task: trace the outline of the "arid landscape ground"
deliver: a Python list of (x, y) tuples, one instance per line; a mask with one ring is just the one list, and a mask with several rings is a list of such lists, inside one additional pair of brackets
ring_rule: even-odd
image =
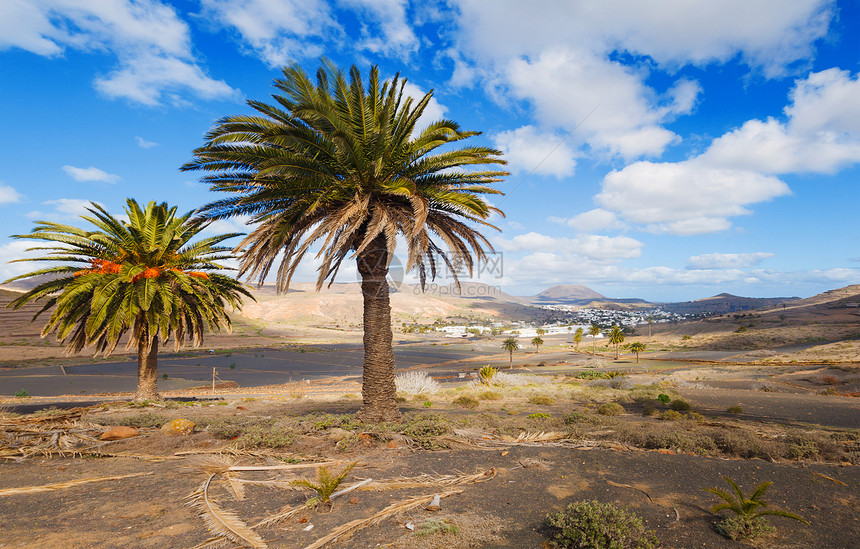
[[(860, 312), (860, 285), (781, 305), (682, 323), (641, 327), (624, 342), (642, 341), (647, 349), (639, 358), (624, 350), (618, 360), (605, 344), (573, 346), (569, 337), (549, 336), (538, 354), (532, 347), (515, 352), (511, 371), (498, 337), (465, 341), (395, 332), (398, 372), (424, 371), (441, 383), (437, 391), (401, 391), (402, 425), (359, 425), (351, 416), (360, 406), (360, 295), (347, 286), (318, 294), (302, 289), (283, 298), (263, 291), (236, 321), (234, 333), (208, 336), (204, 349), (162, 353), (160, 387), (168, 401), (142, 406), (127, 403), (134, 388), (134, 365), (129, 352), (95, 360), (90, 356), (63, 357), (60, 345), (40, 337), (31, 310), (0, 312), (0, 499), (0, 547), (196, 547), (213, 537), (201, 515), (200, 500), (219, 506), (214, 515), (230, 513), (270, 547), (313, 547), (331, 533), (330, 547), (549, 547), (545, 516), (575, 501), (594, 500), (621, 505), (638, 514), (664, 547), (727, 547), (739, 544), (719, 535), (710, 507), (720, 501), (705, 488), (728, 487), (723, 478), (734, 478), (746, 492), (765, 481), (773, 481), (766, 498), (770, 505), (802, 515), (810, 524), (772, 517), (775, 533), (749, 543), (759, 547), (857, 547), (860, 536)], [(491, 316), (526, 305), (428, 296), (393, 301), (395, 325), (449, 316)], [(333, 472), (357, 462), (340, 487), (358, 487), (333, 501), (331, 511), (304, 507), (311, 494), (289, 484), (296, 478), (316, 479), (316, 464), (328, 461)], [(514, 375), (503, 384), (481, 385), (475, 371), (488, 364)], [(98, 437), (118, 424), (137, 428), (137, 437), (102, 443)], [(192, 435), (172, 435), (159, 428), (178, 417), (197, 424)], [(187, 499), (211, 477), (206, 498)], [(434, 494), (444, 495), (437, 510), (425, 510)], [(244, 499), (236, 500), (234, 486), (244, 487)], [(251, 528), (280, 513), (280, 520)], [(213, 395), (211, 370), (218, 372)]]

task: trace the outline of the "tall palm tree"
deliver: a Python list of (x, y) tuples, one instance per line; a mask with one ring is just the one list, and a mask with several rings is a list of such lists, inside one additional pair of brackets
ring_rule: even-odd
[(539, 349), (540, 345), (544, 344), (544, 340), (539, 336), (533, 338), (531, 342), (536, 348), (536, 353), (539, 353)]
[(237, 247), (241, 261), (240, 274), (262, 282), (281, 253), (276, 279), (278, 291), (284, 292), (302, 259), (313, 248), (320, 263), (316, 288), (332, 283), (345, 258), (356, 259), (364, 301), (363, 405), (358, 417), (366, 423), (400, 419), (395, 400), (394, 365), (388, 284), (386, 278), (398, 235), (405, 239), (408, 255), (405, 270), (416, 269), (422, 286), (444, 266), (453, 274), (484, 259), (492, 246), (474, 225), (497, 229), (486, 220), (495, 209), (481, 195), (501, 193), (489, 186), (508, 173), (495, 170), (464, 171), (463, 166), (502, 164), (501, 151), (484, 147), (449, 148), (453, 144), (479, 133), (461, 130), (453, 120), (439, 120), (420, 130), (415, 126), (432, 98), (432, 91), (416, 101), (404, 94), (405, 80), (398, 76), (381, 83), (377, 67), (372, 67), (366, 84), (354, 65), (347, 76), (326, 60), (312, 81), (298, 65), (285, 67), (274, 85), (281, 94), (274, 95), (275, 104), (248, 101), (255, 114), (222, 118), (183, 169), (211, 172), (203, 178), (215, 190), (229, 195), (202, 208), (201, 215), (211, 220), (246, 215), (256, 227)]
[(11, 280), (30, 278), (47, 279), (8, 305), (17, 309), (29, 301), (41, 300), (45, 303), (35, 316), (51, 311), (50, 317), (42, 332), (43, 337), (53, 332), (65, 344), (67, 353), (77, 353), (87, 346), (94, 346), (96, 355), (109, 356), (123, 335), (129, 333), (126, 349), (138, 348), (138, 382), (135, 400), (160, 399), (157, 389), (157, 354), (159, 345), (173, 337), (177, 350), (188, 339), (196, 346), (202, 342), (204, 330), (230, 328), (227, 308), (241, 308), (241, 296), (251, 297), (247, 290), (233, 278), (213, 272), (224, 267), (216, 262), (231, 257), (229, 248), (216, 246), (221, 242), (238, 234), (226, 234), (190, 242), (207, 224), (190, 218), (191, 212), (177, 217), (176, 208), (152, 202), (142, 209), (134, 199), (127, 199), (127, 222), (112, 216), (100, 205), (92, 203), (83, 219), (95, 227), (91, 230), (39, 220), (31, 233), (12, 237), (43, 241), (50, 244), (31, 249), (46, 251), (46, 257), (21, 259), (16, 261), (46, 260), (62, 264), (15, 277)]
[(578, 327), (574, 333), (573, 339), (574, 341), (575, 347), (578, 351), (578, 347), (581, 342), (582, 342), (584, 331), (582, 327)]
[(503, 349), (509, 352), (510, 361), (509, 362), (509, 369), (512, 369), (512, 358), (513, 352), (519, 349), (520, 345), (515, 337), (508, 337), (503, 341), (502, 346)]
[(610, 332), (609, 337), (609, 343), (615, 345), (615, 359), (617, 360), (619, 357), (619, 345), (623, 342), (625, 338), (623, 332), (619, 326), (615, 325)]
[(596, 324), (593, 323), (589, 328), (588, 333), (592, 338), (593, 344), (593, 354), (596, 354), (596, 335), (600, 335), (601, 331), (600, 327)]

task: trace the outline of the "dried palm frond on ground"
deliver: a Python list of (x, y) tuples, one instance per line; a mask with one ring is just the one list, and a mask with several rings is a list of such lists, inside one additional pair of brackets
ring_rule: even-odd
[(117, 480), (154, 474), (150, 472), (143, 472), (124, 475), (101, 477), (93, 477), (43, 485), (12, 488), (0, 489), (0, 496), (6, 496), (29, 493), (38, 493), (59, 490), (73, 487), (81, 485), (112, 480)]
[(368, 518), (354, 520), (337, 528), (330, 533), (304, 548), (305, 549), (318, 549), (330, 543), (349, 536), (361, 529), (375, 525), (388, 518), (415, 508), (429, 503), (434, 500), (434, 497), (444, 498), (462, 492), (462, 490), (453, 490), (446, 492), (416, 497), (412, 498), (390, 505)]
[(232, 512), (222, 509), (209, 495), (209, 487), (212, 480), (216, 475), (211, 473), (202, 486), (187, 498), (187, 504), (197, 509), (209, 529), (215, 533), (240, 545), (253, 547), (255, 549), (265, 549), (267, 545), (262, 538)]
[(0, 458), (12, 460), (22, 460), (34, 455), (71, 455), (80, 454), (97, 447), (103, 446), (108, 443), (100, 440), (96, 437), (107, 429), (103, 426), (80, 422), (81, 410), (63, 413), (40, 416), (32, 416), (0, 419)]
[(413, 477), (401, 477), (385, 480), (379, 480), (371, 482), (356, 489), (362, 491), (383, 491), (435, 486), (452, 486), (469, 484), (482, 482), (490, 479), (494, 477), (496, 473), (495, 467), (487, 470), (479, 471), (470, 475), (434, 475), (424, 474)]

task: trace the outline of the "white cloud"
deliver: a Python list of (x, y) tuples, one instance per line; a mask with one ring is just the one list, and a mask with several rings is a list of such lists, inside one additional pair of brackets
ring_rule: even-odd
[(226, 28), (234, 28), (255, 53), (272, 68), (290, 64), (297, 59), (315, 57), (323, 53), (321, 38), (341, 35), (343, 31), (335, 20), (327, 3), (321, 0), (250, 0), (242, 3), (229, 0), (202, 0), (204, 17)]
[(515, 0), (500, 0), (494, 3), (494, 9), (488, 10), (483, 0), (456, 0), (462, 51), (472, 52), (477, 59), (495, 59), (501, 57), (532, 56), (543, 50), (560, 46), (588, 48), (597, 53), (626, 52), (650, 57), (658, 63), (676, 66), (686, 64), (704, 65), (716, 62), (726, 62), (738, 56), (742, 61), (771, 75), (781, 75), (790, 64), (811, 58), (815, 41), (826, 35), (829, 23), (835, 15), (834, 0), (811, 0), (752, 2), (744, 0), (665, 2), (643, 2), (639, 0), (617, 0), (610, 2), (561, 2), (542, 0), (526, 3)]
[(788, 186), (777, 178), (749, 171), (712, 168), (696, 160), (673, 163), (636, 162), (620, 170), (610, 172), (604, 179), (602, 192), (595, 199), (603, 208), (615, 212), (625, 221), (645, 226), (649, 231), (688, 235), (705, 233), (728, 229), (731, 225), (727, 218), (751, 213), (746, 206), (791, 193)]
[(495, 246), (506, 252), (528, 251), (533, 252), (553, 252), (563, 254), (572, 254), (595, 261), (604, 261), (625, 258), (635, 258), (641, 255), (642, 243), (632, 238), (624, 236), (613, 237), (598, 235), (579, 235), (574, 238), (554, 237), (534, 232), (529, 232), (510, 239), (498, 237), (493, 241)]
[(532, 126), (528, 125), (516, 129), (501, 132), (492, 137), (496, 147), (502, 150), (512, 173), (526, 174), (535, 173), (539, 175), (550, 175), (561, 178), (570, 176), (574, 174), (576, 163), (574, 150), (564, 142), (565, 138), (556, 134), (539, 132)]
[(626, 228), (626, 224), (620, 221), (614, 213), (604, 209), (596, 208), (570, 218), (549, 217), (548, 221), (569, 226), (580, 232), (593, 232), (603, 230), (623, 229)]
[(76, 181), (87, 182), (101, 182), (113, 184), (118, 182), (121, 178), (117, 175), (108, 173), (96, 167), (80, 168), (68, 165), (64, 165), (63, 169), (68, 175)]
[(704, 153), (691, 159), (674, 163), (637, 162), (610, 173), (604, 178), (602, 192), (596, 196), (597, 203), (605, 209), (615, 213), (624, 221), (642, 226), (649, 231), (688, 235), (728, 230), (731, 226), (730, 217), (750, 214), (750, 205), (790, 194), (789, 186), (774, 176), (791, 173), (833, 173), (847, 166), (860, 163), (860, 78), (838, 69), (827, 69), (798, 80), (790, 94), (791, 102), (784, 110), (787, 116), (785, 122), (770, 117), (766, 121), (752, 120), (714, 140)]
[(736, 269), (752, 267), (759, 264), (764, 260), (773, 257), (775, 254), (767, 252), (758, 252), (754, 253), (712, 253), (699, 255), (690, 257), (688, 261), (688, 269)]
[(46, 220), (58, 222), (67, 222), (80, 221), (80, 216), (90, 214), (86, 209), (92, 207), (91, 200), (64, 198), (60, 198), (53, 200), (46, 201), (41, 204), (54, 207), (51, 211), (46, 212), (38, 210), (26, 213), (26, 217), (36, 220)]
[(715, 165), (760, 171), (774, 174), (803, 172), (832, 173), (846, 166), (860, 162), (860, 79), (846, 71), (833, 68), (810, 75), (798, 81), (790, 94), (791, 102), (784, 110), (788, 118), (784, 123), (770, 117), (767, 121), (753, 120), (715, 140), (702, 156), (702, 161)]
[(167, 91), (190, 91), (204, 98), (230, 97), (236, 94), (225, 82), (208, 77), (197, 63), (191, 49), (190, 34), (187, 24), (179, 18), (174, 9), (154, 0), (99, 2), (81, 2), (74, 0), (39, 0), (31, 2), (12, 0), (10, 9), (14, 11), (14, 17), (5, 12), (0, 27), (0, 49), (16, 47), (44, 56), (59, 56), (68, 48), (84, 51), (108, 51), (117, 56), (119, 68), (94, 80), (95, 88), (112, 98), (120, 97), (146, 105), (159, 105)]
[(18, 240), (12, 240), (0, 245), (0, 282), (6, 281), (10, 278), (32, 272), (48, 266), (48, 262), (22, 262), (10, 263), (11, 261), (29, 257), (40, 257), (42, 254), (26, 251), (38, 244), (34, 241)]
[(0, 204), (20, 202), (19, 201), (24, 197), (11, 186), (0, 183)]
[(418, 40), (407, 21), (405, 0), (340, 0), (341, 5), (352, 7), (368, 18), (362, 18), (362, 38), (357, 44), (357, 49), (404, 58), (418, 49)]
[[(653, 92), (643, 84), (641, 75), (632, 68), (596, 56), (586, 50), (553, 49), (544, 51), (532, 59), (517, 58), (508, 62), (505, 68), (505, 78), (513, 95), (519, 99), (528, 100), (534, 107), (537, 118), (544, 126), (576, 130), (573, 135), (575, 143), (587, 142), (592, 148), (627, 158), (643, 155), (659, 155), (667, 145), (677, 139), (677, 135), (659, 126), (663, 119), (676, 111), (671, 108), (661, 108), (653, 96)], [(689, 98), (683, 97), (686, 106), (690, 103)]]
[(456, 46), (444, 54), (455, 64), (451, 85), (472, 85), (481, 81), (489, 94), (505, 104), (511, 97), (531, 105), (542, 128), (576, 130), (572, 146), (588, 145), (591, 149), (628, 159), (659, 155), (678, 137), (664, 126), (678, 116), (692, 112), (702, 91), (699, 83), (683, 78), (659, 90), (647, 81), (654, 69), (671, 72), (684, 66), (740, 61), (770, 77), (782, 75), (811, 60), (815, 41), (825, 36), (835, 13), (832, 0), (801, 0), (794, 2), (750, 2), (746, 0), (667, 2), (661, 3), (621, 0), (610, 2), (572, 2), (500, 0), (490, 11), (482, 0), (454, 0), (457, 17)]
[(148, 149), (154, 147), (158, 145), (158, 143), (150, 141), (148, 141), (142, 138), (143, 137), (136, 136), (135, 139), (139, 147), (146, 149)]

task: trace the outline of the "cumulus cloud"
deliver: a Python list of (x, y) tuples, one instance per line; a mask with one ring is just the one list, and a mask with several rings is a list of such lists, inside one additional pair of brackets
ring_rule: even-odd
[[(696, 81), (680, 79), (659, 90), (647, 82), (654, 69), (670, 72), (684, 66), (739, 61), (769, 77), (780, 76), (801, 66), (812, 58), (815, 41), (826, 35), (834, 10), (832, 0), (805, 0), (790, 3), (752, 3), (742, 0), (714, 3), (707, 0), (665, 4), (644, 3), (636, 0), (596, 3), (542, 1), (527, 3), (511, 0), (497, 2), (490, 11), (481, 0), (456, 0), (457, 20), (456, 47), (447, 51), (455, 69), (450, 83), (469, 86), (482, 81), (493, 96), (523, 101), (532, 107), (542, 127), (571, 131), (580, 124), (573, 144), (627, 159), (659, 155), (679, 138), (665, 127), (666, 123), (695, 109), (702, 88)], [(620, 57), (629, 59), (624, 64), (616, 60)]]
[(323, 51), (321, 38), (341, 35), (343, 31), (336, 21), (327, 3), (321, 0), (251, 0), (244, 2), (236, 2), (229, 0), (202, 0), (203, 16), (222, 27), (234, 30), (249, 48), (255, 54), (273, 68), (289, 64), (298, 59), (319, 56)]
[(607, 174), (602, 183), (602, 192), (596, 196), (597, 203), (622, 219), (651, 231), (687, 235), (721, 231), (731, 227), (730, 217), (749, 214), (751, 205), (789, 194), (791, 190), (776, 176), (792, 173), (832, 173), (860, 162), (860, 77), (838, 69), (827, 69), (797, 80), (790, 94), (790, 102), (785, 109), (786, 119), (752, 120), (714, 140), (703, 154), (688, 160), (672, 163), (637, 162)]
[(711, 253), (689, 257), (687, 269), (736, 269), (752, 267), (759, 264), (764, 260), (773, 257), (775, 254), (767, 252), (758, 252), (754, 253)]
[(585, 47), (597, 53), (625, 52), (649, 57), (658, 63), (676, 66), (687, 64), (702, 65), (729, 61), (739, 56), (743, 62), (771, 76), (783, 75), (787, 68), (812, 56), (815, 41), (825, 36), (835, 13), (833, 0), (802, 0), (790, 2), (749, 2), (745, 0), (726, 0), (716, 3), (706, 0), (665, 3), (642, 2), (638, 0), (621, 0), (610, 2), (558, 2), (546, 0), (525, 3), (514, 0), (498, 0), (490, 11), (482, 0), (455, 0), (462, 49), (483, 60), (501, 57), (529, 56), (556, 46)]
[(173, 8), (153, 0), (83, 3), (70, 0), (41, 0), (32, 2), (7, 2), (4, 6), (4, 16), (0, 24), (0, 50), (16, 47), (44, 56), (60, 56), (68, 48), (83, 51), (109, 51), (117, 57), (118, 68), (95, 79), (94, 86), (110, 98), (122, 98), (149, 106), (161, 104), (166, 94), (189, 91), (206, 99), (234, 96), (236, 92), (222, 81), (213, 79), (204, 73), (192, 52), (189, 27), (179, 17)]
[(693, 160), (676, 163), (637, 162), (622, 169), (610, 172), (604, 179), (602, 192), (595, 199), (603, 208), (616, 212), (623, 220), (643, 226), (649, 231), (688, 235), (727, 230), (731, 225), (729, 217), (752, 213), (746, 206), (791, 193), (788, 186), (777, 178), (748, 171), (713, 168)]
[(243, 2), (228, 0), (202, 0), (204, 17), (221, 27), (235, 31), (248, 52), (259, 57), (273, 69), (299, 60), (317, 57), (324, 53), (326, 43), (335, 37), (343, 44), (358, 50), (403, 58), (417, 50), (419, 42), (407, 19), (405, 0), (340, 0), (339, 8), (346, 8), (359, 23), (358, 36), (349, 36), (345, 25), (338, 20), (338, 15), (331, 7), (331, 3), (323, 0), (250, 0)]
[(805, 78), (798, 80), (790, 94), (791, 103), (784, 109), (788, 119), (783, 122), (770, 117), (765, 121), (751, 120), (715, 140), (702, 156), (702, 161), (709, 164), (760, 171), (765, 173), (778, 174), (803, 172), (832, 173), (849, 165), (860, 162), (860, 79), (846, 71), (834, 68), (810, 74)]
[(513, 173), (526, 174), (535, 173), (539, 175), (550, 175), (561, 178), (573, 175), (576, 166), (575, 151), (564, 142), (565, 138), (556, 134), (539, 132), (532, 126), (528, 125), (512, 130), (501, 132), (492, 137), (496, 147), (502, 150), (510, 168)]
[(20, 202), (19, 201), (24, 197), (11, 186), (0, 183), (0, 204)]
[(643, 244), (637, 240), (624, 236), (611, 237), (600, 235), (579, 235), (574, 238), (554, 237), (534, 232), (530, 232), (507, 239), (499, 237), (494, 240), (494, 244), (506, 252), (528, 251), (532, 252), (549, 251), (564, 254), (573, 254), (595, 261), (604, 261), (625, 258), (640, 257)]
[(341, 0), (342, 5), (351, 7), (365, 16), (362, 25), (362, 36), (357, 45), (358, 49), (400, 57), (407, 57), (409, 53), (416, 51), (418, 46), (418, 40), (407, 21), (406, 12), (407, 0)]
[(614, 213), (601, 208), (596, 208), (569, 218), (549, 217), (548, 221), (569, 226), (580, 232), (593, 232), (603, 230), (623, 229), (626, 228), (626, 224), (620, 221)]
[(67, 174), (76, 181), (87, 182), (100, 182), (113, 184), (118, 182), (121, 178), (117, 175), (108, 173), (96, 167), (80, 168), (68, 165), (64, 165), (63, 169)]
[[(632, 68), (619, 63), (603, 59), (585, 50), (554, 49), (544, 51), (532, 59), (516, 58), (508, 62), (505, 68), (505, 78), (514, 97), (528, 100), (534, 107), (537, 118), (545, 126), (576, 130), (575, 141), (588, 143), (592, 148), (628, 158), (644, 155), (659, 155), (677, 136), (659, 125), (668, 115), (679, 113), (678, 109), (658, 106), (651, 90), (643, 84), (641, 75)], [(681, 107), (690, 107), (690, 99), (684, 97)]]

